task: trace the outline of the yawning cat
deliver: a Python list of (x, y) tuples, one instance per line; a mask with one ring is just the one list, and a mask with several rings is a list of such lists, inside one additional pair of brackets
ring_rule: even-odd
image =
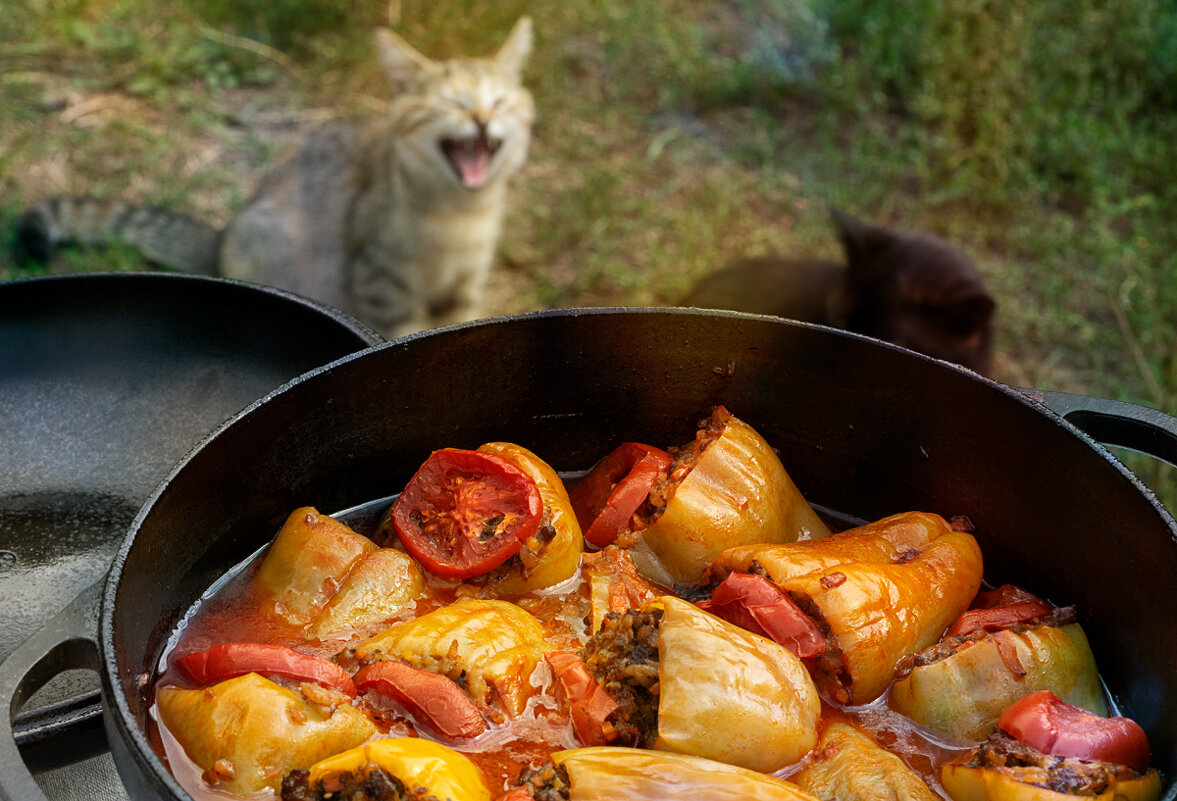
[(832, 212), (847, 263), (815, 260), (787, 260), (775, 257), (747, 259), (700, 279), (681, 305), (773, 315), (828, 325), (879, 338), (928, 355), (961, 364), (985, 375), (990, 369), (995, 302), (973, 261), (957, 247), (933, 235), (896, 231), (861, 221), (837, 209)]
[(378, 51), (396, 93), (387, 115), (374, 119), (333, 121), (311, 131), (303, 142), (264, 178), (252, 199), (221, 232), (187, 216), (153, 208), (89, 198), (55, 198), (28, 209), (18, 220), (18, 244), (31, 257), (47, 261), (56, 243), (70, 241), (93, 244), (120, 240), (139, 248), (148, 260), (171, 267), (268, 284), (323, 301), (361, 318), (389, 338), (430, 327), (480, 317), (482, 293), (493, 261), (505, 209), (507, 181), (526, 161), (534, 112), (532, 96), (521, 84), (521, 73), (532, 46), (531, 22), (524, 16), (493, 58), (431, 61), (389, 30), (377, 31)]

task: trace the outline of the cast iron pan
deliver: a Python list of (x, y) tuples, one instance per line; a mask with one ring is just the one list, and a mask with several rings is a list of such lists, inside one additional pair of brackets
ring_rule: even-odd
[[(109, 273), (29, 279), (0, 284), (0, 611), (0, 660), (105, 573), (131, 519), (158, 482), (200, 438), (250, 403), (297, 375), (382, 340), (366, 326), (334, 310), (284, 292), (233, 281), (168, 274)], [(13, 723), (14, 736), (29, 754), (51, 761), (85, 757), (85, 744), (103, 742), (70, 725), (99, 721), (98, 678), (90, 671), (72, 671), (57, 678), (34, 695)], [(16, 713), (36, 682), (32, 664), (6, 665), (5, 713)], [(71, 748), (54, 736), (73, 730)], [(92, 601), (84, 608), (98, 630)]]
[[(1177, 571), (1177, 524), (1150, 492), (1107, 451), (1044, 404), (1044, 398), (1078, 419), (1086, 416), (1170, 459), (1177, 453), (1177, 420), (1127, 405), (1045, 394), (1035, 398), (965, 370), (853, 334), (771, 318), (699, 310), (609, 309), (548, 312), (455, 327), (387, 343), (306, 374), (248, 408), (193, 450), (159, 486), (135, 517), (103, 588), (99, 644), (68, 611), (57, 619), (59, 651), (75, 649), (100, 669), (107, 735), (121, 776), (135, 799), (186, 799), (146, 737), (151, 685), (167, 638), (180, 618), (215, 580), (270, 539), (291, 510), (304, 504), (335, 512), (398, 492), (431, 450), (442, 446), (473, 447), (491, 439), (518, 441), (564, 471), (584, 471), (624, 439), (664, 445), (685, 442), (712, 405), (722, 402), (775, 445), (796, 483), (815, 504), (866, 520), (909, 509), (969, 515), (975, 523), (990, 580), (1022, 583), (1055, 602), (1077, 604), (1115, 705), (1145, 726), (1171, 801), (1177, 766), (1177, 621), (1164, 602)], [(32, 801), (42, 796), (31, 781), (11, 770), (14, 748), (0, 738), (0, 797)]]

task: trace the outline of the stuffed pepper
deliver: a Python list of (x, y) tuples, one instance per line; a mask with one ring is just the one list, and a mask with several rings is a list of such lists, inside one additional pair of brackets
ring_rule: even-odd
[[(718, 406), (690, 443), (667, 453), (636, 443), (626, 443), (573, 487), (571, 497), (591, 543), (600, 547), (615, 541), (624, 546), (634, 545), (635, 562), (646, 576), (665, 585), (697, 583), (704, 569), (722, 550), (742, 544), (787, 542), (824, 536), (830, 531), (794, 484), (772, 447), (753, 428)], [(613, 521), (605, 534), (595, 534), (603, 517)], [(631, 453), (618, 468), (616, 453)]]
[[(202, 769), (205, 784), (216, 789), (240, 795), (279, 787), (284, 773), (293, 768), (306, 768), (325, 757), (360, 744), (377, 734), (377, 727), (352, 704), (344, 691), (308, 681), (299, 689), (283, 686), (257, 672), (246, 672), (202, 688), (163, 687), (158, 691), (156, 707), (159, 720), (190, 760)], [(207, 658), (201, 670), (219, 671), (216, 663), (209, 669)]]
[(379, 548), (367, 552), (357, 560), (330, 599), (312, 619), (306, 630), (307, 636), (313, 639), (345, 638), (388, 621), (404, 611), (416, 600), (426, 595), (427, 590), (422, 572), (413, 560), (402, 552), (389, 548)]
[(527, 539), (513, 557), (486, 576), (486, 583), (497, 595), (518, 594), (550, 587), (571, 578), (580, 566), (584, 538), (564, 484), (552, 467), (529, 450), (511, 443), (491, 442), (478, 447), (478, 452), (494, 454), (508, 460), (528, 476), (537, 485), (542, 505), (540, 525), (533, 536)]
[(379, 543), (400, 546), (428, 572), (443, 579), (462, 580), (485, 575), (518, 554), (527, 542), (539, 548), (540, 528), (544, 521), (543, 498), (535, 480), (515, 463), (496, 453), (450, 448), (434, 451), (414, 474), (390, 508), (377, 533)]
[(398, 543), (429, 572), (444, 579), (471, 580), (500, 595), (515, 594), (546, 588), (571, 578), (579, 567), (584, 540), (565, 487), (554, 470), (531, 451), (509, 442), (490, 442), (474, 451), (452, 448), (435, 451), (419, 468), (388, 512), (377, 533), (377, 540), (387, 544)]
[(937, 801), (939, 797), (926, 784), (901, 758), (883, 748), (869, 736), (848, 723), (834, 722), (825, 727), (813, 756), (800, 771), (790, 778), (798, 786), (825, 801)]
[(1056, 607), (1019, 588), (1007, 585), (979, 594), (972, 607), (951, 625), (940, 642), (901, 661), (889, 700), (893, 709), (953, 739), (978, 741), (987, 737), (1001, 713), (1017, 700), (1036, 691), (1049, 690), (1065, 701), (1103, 716), (1107, 710), (1093, 654), (1072, 607)]
[(693, 756), (620, 747), (589, 747), (552, 753), (550, 763), (523, 771), (517, 788), (499, 797), (499, 801), (612, 801), (616, 799), (642, 801), (819, 801), (790, 782), (732, 765)]
[(738, 547), (724, 552), (709, 571), (709, 581), (719, 581), (734, 572), (759, 573), (776, 584), (793, 604), (821, 630), (820, 652), (810, 658), (809, 666), (821, 693), (838, 704), (863, 705), (879, 697), (891, 682), (897, 665), (903, 658), (936, 642), (945, 628), (965, 610), (980, 586), (983, 562), (976, 541), (969, 533), (956, 530), (939, 515), (913, 512), (897, 515), (815, 541)]
[[(586, 726), (576, 726), (580, 742), (658, 749), (703, 757), (758, 771), (773, 772), (800, 760), (816, 743), (821, 701), (801, 661), (782, 647), (713, 616), (680, 599), (665, 595), (623, 614), (611, 613), (579, 654), (590, 677), (604, 692), (604, 699), (589, 685), (581, 695), (597, 714), (595, 735), (584, 737)], [(578, 710), (571, 710), (576, 725)]]
[(521, 714), (527, 700), (539, 690), (532, 682), (532, 674), (552, 647), (545, 642), (543, 628), (539, 620), (519, 606), (500, 600), (462, 599), (414, 619), (400, 622), (357, 645), (353, 652), (355, 660), (362, 665), (394, 659), (417, 668), (441, 674), (461, 684), (474, 701), (485, 705), (498, 704), (511, 717)]
[(984, 743), (959, 760), (942, 766), (941, 779), (944, 789), (954, 801), (1073, 801), (1078, 798), (1106, 801), (1154, 801), (1160, 796), (1161, 784), (1157, 771), (1149, 767), (1150, 753), (1146, 734), (1135, 721), (1122, 717), (1104, 717), (1068, 704), (1048, 691), (1039, 691), (1019, 700), (1002, 713), (992, 734)]
[(363, 556), (377, 548), (373, 542), (355, 532), (346, 525), (310, 507), (302, 507), (290, 514), (267, 551), (255, 577), (257, 584), (273, 599), (276, 612), (291, 623), (306, 624), (325, 607), (352, 568)]
[(304, 770), (293, 770), (281, 782), (281, 801), (322, 801), (350, 799), (378, 799), (385, 801), (490, 801), (491, 793), (482, 772), (468, 757), (443, 745), (419, 738), (393, 737), (374, 741), (323, 760)]

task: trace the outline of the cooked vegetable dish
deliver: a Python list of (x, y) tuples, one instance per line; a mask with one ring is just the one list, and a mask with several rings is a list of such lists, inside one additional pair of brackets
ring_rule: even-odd
[(953, 799), (959, 801), (1155, 800), (1162, 788), (1143, 729), (1128, 718), (1111, 716), (1079, 610), (1035, 596), (1030, 588), (985, 584), (982, 551), (970, 521), (913, 509), (851, 527), (815, 510), (792, 481), (776, 451), (752, 427), (718, 406), (685, 445), (622, 442), (585, 475), (565, 480), (546, 460), (519, 444), (493, 441), (472, 450), (440, 446), (385, 505), (378, 525), (363, 526), (308, 506), (292, 511), (268, 547), (202, 599), (173, 634), (154, 685), (152, 741), (180, 783), (196, 799), (491, 801), (587, 801), (591, 799)]

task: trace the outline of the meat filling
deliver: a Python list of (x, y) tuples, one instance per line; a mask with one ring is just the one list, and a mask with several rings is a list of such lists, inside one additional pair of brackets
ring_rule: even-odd
[(732, 414), (720, 405), (713, 410), (710, 417), (701, 423), (693, 439), (685, 445), (667, 449), (674, 459), (664, 480), (657, 482), (651, 489), (646, 502), (639, 508), (634, 517), (635, 529), (645, 528), (660, 516), (673, 497), (679, 485), (695, 466), (703, 452), (722, 435)]
[(329, 788), (320, 780), (312, 787), (309, 781), (309, 772), (305, 770), (293, 770), (284, 777), (281, 786), (281, 801), (375, 801), (439, 801), (434, 795), (420, 795), (407, 788), (402, 781), (377, 766), (372, 766), (369, 771), (342, 774), (332, 781)]
[[(464, 667), (457, 657), (457, 642), (451, 644), (450, 653), (443, 657), (426, 654), (396, 654), (395, 659), (419, 669), (441, 674), (448, 677), (464, 690), (469, 690), (468, 678)], [(345, 668), (366, 666), (387, 659), (383, 652), (378, 649), (369, 654), (363, 659), (357, 659), (354, 649), (346, 649), (341, 655), (339, 661)]]
[(601, 630), (590, 639), (579, 653), (588, 670), (619, 706), (607, 719), (618, 733), (611, 745), (652, 748), (658, 736), (658, 642), (662, 610), (644, 612), (630, 610), (624, 613), (612, 612), (605, 616)]
[(524, 768), (519, 777), (518, 786), (528, 788), (534, 801), (569, 801), (570, 795), (570, 782), (565, 768), (548, 762), (536, 768)]
[[(789, 592), (788, 595), (798, 608), (816, 623), (825, 638), (826, 647), (809, 669), (818, 686), (826, 688), (837, 702), (845, 704), (850, 700), (850, 688), (852, 680), (846, 666), (842, 651), (829, 625), (820, 609), (809, 597), (797, 592)], [(753, 567), (762, 569), (758, 563), (753, 562)]]
[(541, 524), (534, 535), (525, 541), (520, 550), (501, 565), (482, 575), (469, 579), (470, 583), (477, 586), (487, 585), (517, 572), (525, 578), (529, 577), (538, 565), (546, 548), (556, 537), (558, 532), (551, 523), (551, 511), (545, 508)]
[(1139, 775), (1130, 767), (1101, 762), (1093, 762), (1046, 754), (1030, 747), (1001, 731), (995, 731), (973, 754), (966, 767), (988, 769), (999, 768), (1011, 770), (1017, 780), (1060, 793), (1081, 796), (1097, 796), (1105, 792), (1118, 780), (1127, 780)]

